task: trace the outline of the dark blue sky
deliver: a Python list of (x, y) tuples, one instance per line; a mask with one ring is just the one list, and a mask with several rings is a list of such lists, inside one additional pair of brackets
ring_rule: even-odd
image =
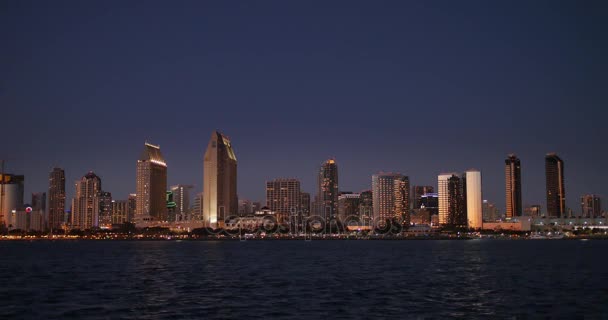
[(484, 197), (504, 207), (504, 157), (513, 151), (521, 158), (525, 204), (541, 203), (544, 211), (544, 153), (555, 151), (565, 160), (567, 204), (578, 211), (581, 193), (608, 195), (606, 160), (608, 81), (608, 13), (606, 1), (118, 1), (18, 1), (0, 1), (0, 99), (2, 126), (0, 157), (7, 160), (7, 171), (26, 174), (26, 192), (45, 191), (52, 166), (64, 166), (69, 184), (92, 169), (102, 178), (103, 188), (122, 200), (135, 189), (135, 163), (145, 140), (159, 144), (169, 164), (169, 184), (190, 183), (202, 188), (202, 154), (213, 129), (219, 129), (231, 137), (239, 160), (239, 197), (264, 201), (264, 181), (278, 177), (300, 177), (305, 191), (313, 191), (319, 163), (334, 156), (339, 164), (341, 189), (357, 191), (370, 187), (371, 175), (379, 171), (397, 171), (409, 175), (412, 183), (436, 185), (439, 172), (479, 168), (483, 172)]

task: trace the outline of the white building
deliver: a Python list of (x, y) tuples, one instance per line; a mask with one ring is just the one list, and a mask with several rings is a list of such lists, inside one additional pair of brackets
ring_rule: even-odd
[(465, 172), (466, 186), (467, 220), (468, 228), (481, 229), (482, 227), (483, 216), (482, 201), (482, 183), (481, 172), (477, 170), (468, 170)]

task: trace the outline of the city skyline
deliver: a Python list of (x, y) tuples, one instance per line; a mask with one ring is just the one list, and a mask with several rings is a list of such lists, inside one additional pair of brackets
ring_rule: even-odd
[[(90, 170), (100, 175), (115, 198), (124, 199), (134, 191), (132, 161), (138, 157), (140, 141), (151, 140), (160, 145), (171, 168), (167, 184), (192, 184), (196, 193), (202, 191), (202, 154), (206, 141), (196, 139), (219, 127), (233, 137), (239, 153), (239, 198), (263, 200), (264, 192), (259, 183), (275, 177), (298, 177), (304, 190), (316, 195), (316, 173), (319, 162), (333, 156), (341, 165), (340, 189), (359, 191), (369, 188), (369, 177), (379, 171), (407, 173), (414, 185), (435, 185), (436, 174), (473, 166), (484, 172), (484, 197), (505, 210), (504, 171), (501, 164), (506, 154), (515, 153), (522, 160), (523, 205), (545, 204), (544, 153), (557, 152), (567, 164), (567, 206), (576, 210), (582, 194), (608, 195), (601, 160), (608, 156), (603, 137), (606, 101), (603, 57), (608, 55), (602, 41), (581, 40), (580, 35), (602, 40), (605, 36), (597, 26), (604, 23), (593, 4), (535, 2), (512, 5), (477, 2), (464, 3), (438, 2), (431, 6), (397, 2), (375, 7), (355, 1), (345, 7), (330, 4), (276, 3), (245, 4), (237, 7), (226, 4), (189, 3), (182, 8), (153, 1), (116, 8), (116, 21), (108, 18), (106, 4), (99, 2), (61, 7), (42, 3), (36, 6), (18, 5), (10, 0), (0, 14), (0, 27), (7, 50), (0, 51), (0, 101), (7, 119), (0, 158), (6, 160), (7, 172), (26, 175), (26, 194), (48, 190), (47, 173), (55, 166), (65, 168), (68, 185)], [(67, 199), (73, 197), (73, 188), (67, 188)], [(160, 23), (157, 16), (169, 17)]]

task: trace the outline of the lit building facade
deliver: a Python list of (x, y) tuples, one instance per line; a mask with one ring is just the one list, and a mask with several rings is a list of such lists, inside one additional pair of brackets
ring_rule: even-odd
[(320, 169), (318, 179), (318, 191), (316, 204), (317, 208), (317, 214), (329, 221), (335, 219), (337, 215), (338, 199), (339, 194), (338, 175), (338, 168), (335, 159), (329, 159), (323, 163)]
[(48, 205), (48, 227), (50, 231), (60, 229), (63, 223), (65, 223), (65, 206), (66, 200), (65, 177), (65, 171), (61, 168), (54, 168), (49, 174)]
[(194, 187), (191, 185), (184, 185), (180, 184), (171, 187), (170, 189), (173, 194), (173, 200), (176, 206), (175, 211), (176, 220), (179, 221), (189, 220), (190, 210), (190, 191)]
[(341, 221), (345, 221), (347, 218), (350, 219), (354, 218), (358, 219), (360, 215), (359, 213), (360, 203), (360, 194), (350, 193), (345, 194), (340, 194), (338, 198), (338, 217)]
[(554, 153), (548, 153), (545, 158), (546, 188), (547, 210), (547, 217), (553, 217), (564, 218), (566, 214), (565, 192), (564, 173), (564, 162)]
[(10, 222), (10, 215), (13, 211), (22, 209), (24, 202), (24, 175), (17, 175), (2, 173), (0, 176), (0, 222), (9, 228)]
[(129, 222), (129, 213), (130, 209), (128, 200), (113, 200), (111, 204), (112, 205), (111, 216), (111, 224), (121, 224)]
[(431, 194), (434, 193), (434, 187), (432, 186), (413, 186), (412, 189), (412, 197), (413, 209), (417, 209), (421, 208), (422, 204), (422, 199), (423, 195), (427, 194)]
[(78, 181), (75, 184), (75, 195), (72, 201), (72, 228), (83, 230), (99, 227), (100, 202), (101, 184), (101, 180), (94, 172), (89, 172)]
[(399, 173), (381, 173), (372, 176), (372, 194), (373, 218), (378, 221), (396, 218), (404, 218), (409, 220), (409, 178)]
[(227, 217), (238, 214), (237, 181), (237, 160), (230, 139), (226, 136), (217, 131), (213, 131), (204, 156), (203, 187), (203, 221), (206, 226), (212, 227), (221, 226)]
[(282, 217), (297, 215), (300, 213), (301, 199), (300, 181), (296, 179), (276, 179), (271, 181), (266, 181), (266, 207), (267, 207), (278, 215)]
[(511, 218), (522, 215), (522, 198), (521, 175), (521, 160), (511, 153), (505, 161), (505, 172), (506, 194), (506, 217)]
[(465, 182), (456, 172), (438, 175), (439, 220), (439, 224), (449, 226), (467, 226), (467, 220), (465, 188)]
[(136, 172), (136, 213), (134, 219), (136, 222), (145, 221), (167, 221), (166, 193), (167, 189), (167, 165), (161, 153), (159, 146), (153, 145), (146, 142), (142, 153), (137, 161)]
[(477, 170), (468, 170), (465, 172), (466, 198), (467, 222), (468, 227), (474, 229), (481, 229), (483, 221), (482, 201), (482, 179), (481, 172)]
[(302, 212), (302, 214), (305, 218), (311, 214), (311, 197), (310, 193), (304, 192), (302, 192), (300, 198), (301, 196), (301, 203), (300, 207)]
[(599, 196), (591, 194), (581, 196), (581, 218), (599, 218), (602, 214), (601, 201)]
[(105, 228), (111, 227), (112, 221), (112, 194), (109, 192), (101, 191), (99, 197), (99, 226)]

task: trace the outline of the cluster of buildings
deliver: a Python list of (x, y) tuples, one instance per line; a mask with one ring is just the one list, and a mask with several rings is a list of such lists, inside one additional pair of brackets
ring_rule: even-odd
[(161, 226), (173, 224), (189, 224), (195, 227), (241, 227), (260, 226), (269, 215), (279, 224), (294, 220), (306, 221), (311, 217), (329, 224), (336, 222), (346, 226), (367, 226), (389, 220), (398, 221), (405, 226), (424, 225), (435, 227), (453, 227), (477, 229), (498, 228), (513, 229), (513, 223), (528, 224), (535, 219), (600, 218), (604, 216), (599, 196), (590, 194), (581, 196), (581, 210), (577, 215), (567, 208), (565, 200), (564, 162), (554, 153), (545, 156), (546, 181), (546, 212), (542, 212), (540, 205), (522, 206), (521, 161), (514, 155), (509, 155), (505, 161), (505, 182), (506, 210), (503, 214), (482, 196), (482, 173), (472, 168), (463, 173), (451, 172), (438, 175), (437, 186), (410, 185), (409, 177), (399, 173), (378, 173), (371, 176), (371, 189), (356, 193), (339, 189), (338, 165), (335, 159), (327, 159), (319, 168), (316, 193), (312, 195), (302, 190), (300, 180), (293, 178), (283, 178), (267, 181), (265, 204), (237, 198), (237, 160), (230, 138), (214, 130), (204, 153), (203, 178), (203, 191), (190, 200), (192, 185), (167, 186), (167, 166), (159, 146), (146, 142), (136, 164), (136, 179), (135, 192), (122, 199), (115, 199), (109, 191), (102, 189), (102, 179), (92, 171), (87, 173), (74, 183), (74, 195), (66, 209), (65, 170), (56, 167), (50, 172), (48, 193), (34, 193), (29, 204), (24, 201), (24, 176), (0, 172), (0, 225), (10, 230), (45, 231), (54, 232), (71, 229), (85, 230), (98, 228), (107, 229), (129, 222), (139, 226)]

